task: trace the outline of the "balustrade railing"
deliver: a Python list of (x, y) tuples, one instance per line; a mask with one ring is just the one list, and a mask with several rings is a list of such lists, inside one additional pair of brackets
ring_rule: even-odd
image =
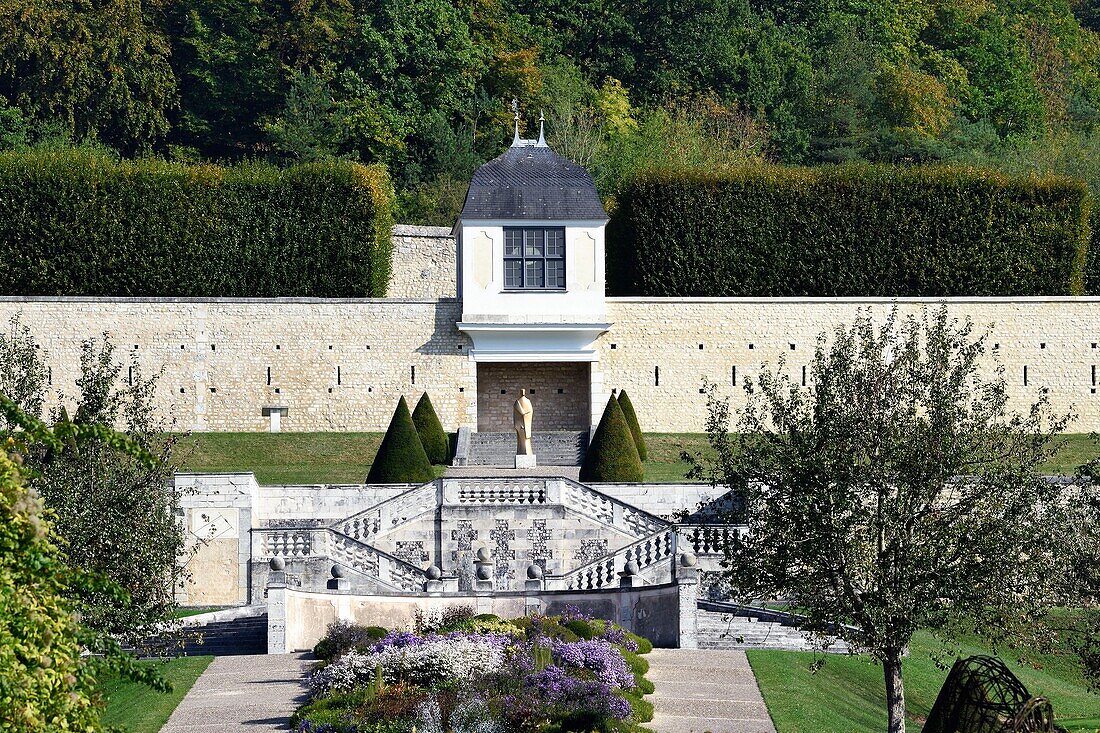
[(581, 483), (567, 479), (559, 479), (563, 484), (561, 495), (561, 502), (564, 506), (640, 539), (670, 526), (669, 522), (624, 502), (601, 493)]
[(438, 507), (439, 501), (438, 495), (439, 489), (438, 481), (432, 481), (391, 498), (365, 510), (332, 524), (333, 529), (355, 540), (368, 541), (384, 531), (389, 531)]
[(708, 524), (698, 525), (688, 525), (680, 524), (675, 527), (679, 551), (689, 551), (700, 557), (711, 556), (721, 556), (725, 554), (725, 545), (732, 539), (746, 535), (748, 531), (747, 525)]
[(670, 561), (674, 552), (673, 530), (665, 529), (621, 548), (601, 558), (558, 576), (547, 577), (548, 586), (553, 589), (572, 590), (592, 590), (610, 587), (618, 584), (618, 573), (630, 562), (636, 562), (640, 571), (663, 561)]

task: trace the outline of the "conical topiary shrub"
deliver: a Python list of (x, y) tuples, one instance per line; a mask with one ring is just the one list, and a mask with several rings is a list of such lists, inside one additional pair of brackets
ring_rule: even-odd
[(417, 483), (430, 481), (435, 477), (432, 468), (411, 417), (405, 400), (402, 395), (367, 477), (367, 483)]
[(611, 395), (587, 452), (580, 474), (581, 481), (604, 482), (639, 482), (643, 480), (643, 471), (633, 437), (622, 410), (616, 398)]
[(412, 414), (412, 420), (430, 463), (435, 464), (446, 464), (449, 458), (450, 448), (449, 440), (426, 391), (418, 402)]
[(647, 450), (645, 444), (643, 435), (633, 405), (625, 390), (620, 390), (617, 400), (629, 427), (637, 449), (640, 461), (645, 462), (647, 459)]

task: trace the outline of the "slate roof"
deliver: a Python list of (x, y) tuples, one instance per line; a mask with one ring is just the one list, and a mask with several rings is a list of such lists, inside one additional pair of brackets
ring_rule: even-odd
[(535, 145), (531, 140), (510, 146), (502, 155), (484, 164), (473, 174), (460, 218), (468, 220), (505, 219), (556, 220), (604, 220), (608, 218), (596, 191), (592, 177), (583, 167), (564, 158), (544, 145)]

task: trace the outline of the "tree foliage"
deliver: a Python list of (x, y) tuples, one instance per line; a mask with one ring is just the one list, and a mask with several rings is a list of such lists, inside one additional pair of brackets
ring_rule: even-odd
[(403, 395), (399, 400), (393, 416), (381, 443), (366, 479), (367, 483), (420, 483), (430, 481), (435, 477), (432, 467), (408, 409)]
[(587, 450), (580, 472), (580, 480), (592, 482), (639, 482), (643, 480), (643, 470), (636, 445), (629, 426), (617, 399), (612, 395), (609, 399), (591, 442)]
[(1002, 371), (985, 363), (985, 335), (974, 336), (971, 324), (950, 320), (944, 309), (903, 319), (894, 312), (878, 324), (866, 313), (818, 343), (807, 388), (791, 381), (783, 365), (746, 382), (747, 404), (740, 416), (737, 436), (730, 434), (729, 402), (712, 396), (707, 428), (717, 461), (694, 472), (735, 488), (744, 501), (738, 514), (750, 531), (727, 547), (728, 579), (739, 598), (783, 598), (808, 615), (810, 630), (833, 630), (883, 664), (891, 732), (904, 731), (904, 698), (900, 661), (915, 630), (928, 628), (947, 640), (964, 631), (979, 633), (997, 644), (1043, 645), (1045, 615), (1053, 604), (1081, 602), (1084, 593), (1071, 569), (1083, 549), (1074, 528), (1089, 519), (1080, 513), (1093, 487), (1078, 488), (1040, 476), (1037, 469), (1053, 452), (1053, 436), (1065, 428), (1069, 417), (1052, 415), (1045, 393), (1022, 415), (1011, 411)]
[[(176, 607), (175, 584), (184, 578), (185, 533), (177, 518), (180, 498), (170, 480), (173, 470), (170, 460), (175, 438), (167, 438), (152, 406), (156, 378), (144, 378), (136, 364), (129, 366), (127, 384), (122, 385), (122, 368), (108, 339), (84, 342), (81, 351), (81, 371), (72, 400), (74, 412), (47, 402), (45, 368), (31, 332), (14, 317), (8, 333), (0, 336), (0, 353), (10, 357), (0, 362), (0, 385), (16, 388), (7, 397), (33, 420), (49, 416), (58, 434), (71, 436), (59, 445), (37, 443), (25, 458), (32, 477), (28, 482), (49, 509), (54, 532), (60, 538), (67, 566), (88, 576), (105, 578), (122, 593), (105, 593), (99, 586), (73, 587), (73, 598), (86, 626), (133, 643), (143, 627), (169, 621)], [(126, 431), (126, 442), (116, 441), (112, 428), (117, 425)]]
[(52, 137), (97, 140), (127, 154), (146, 149), (189, 160), (259, 158), (297, 162), (337, 157), (388, 164), (411, 207), (406, 217), (450, 224), (454, 203), (441, 209), (428, 192), (467, 179), (476, 164), (495, 156), (511, 137), (509, 102), (518, 97), (532, 121), (535, 109), (546, 109), (552, 143), (579, 152), (610, 199), (628, 170), (688, 149), (701, 157), (757, 156), (803, 164), (859, 160), (917, 162), (990, 152), (998, 159), (1044, 139), (1092, 135), (1100, 116), (1100, 45), (1092, 5), (1068, 0), (978, 4), (961, 0), (757, 3), (740, 0), (691, 0), (675, 3), (598, 3), (588, 0), (445, 2), (438, 0), (328, 0), (307, 4), (273, 0), (114, 0), (105, 4), (63, 4), (53, 0), (2, 0), (0, 19), (0, 144), (17, 146)]
[(127, 452), (135, 461), (150, 467), (155, 460), (138, 445), (103, 426), (77, 426), (70, 423), (51, 428), (23, 412), (13, 400), (0, 393), (0, 409), (7, 427), (4, 450), (0, 455), (0, 692), (0, 730), (24, 733), (50, 733), (61, 730), (96, 732), (103, 730), (96, 675), (109, 668), (165, 692), (171, 687), (148, 667), (138, 667), (113, 638), (84, 625), (72, 598), (94, 593), (106, 603), (127, 603), (125, 591), (101, 576), (77, 570), (65, 563), (61, 546), (66, 542), (58, 537), (40, 496), (27, 480), (35, 473), (24, 464), (27, 456), (43, 450), (58, 451), (95, 440)]

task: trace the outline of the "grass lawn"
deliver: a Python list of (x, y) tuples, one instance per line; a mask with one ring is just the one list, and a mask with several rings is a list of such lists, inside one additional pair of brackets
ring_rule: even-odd
[[(879, 733), (886, 728), (883, 670), (865, 658), (830, 655), (824, 667), (814, 675), (808, 669), (815, 656), (811, 653), (752, 650), (747, 655), (779, 733), (822, 733), (834, 731), (857, 733)], [(1026, 667), (1010, 661), (1009, 666), (1033, 695), (1041, 695), (1050, 698), (1059, 723), (1072, 733), (1095, 733), (1100, 730), (1100, 695), (1088, 692), (1079, 672), (1067, 656), (1047, 656), (1036, 657), (1039, 668)], [(907, 731), (919, 731), (948, 673), (938, 669), (928, 655), (936, 648), (931, 635), (921, 632), (915, 636), (910, 655), (904, 663), (904, 682), (909, 719)], [(962, 657), (990, 652), (971, 642), (963, 647)]]
[[(176, 452), (182, 471), (201, 472), (254, 472), (259, 483), (268, 485), (330, 483), (360, 483), (364, 481), (382, 439), (384, 433), (195, 433), (181, 440)], [(437, 473), (442, 474), (442, 467), (437, 467)]]
[[(183, 471), (208, 472), (254, 472), (261, 484), (357, 483), (365, 479), (383, 435), (379, 433), (196, 433), (181, 440), (177, 453)], [(688, 466), (679, 459), (682, 450), (708, 452), (707, 436), (700, 433), (647, 433), (645, 437), (650, 459), (644, 465), (646, 481), (659, 483), (682, 482)], [(1100, 448), (1088, 434), (1068, 434), (1062, 438), (1066, 443), (1055, 460), (1043, 467), (1044, 472), (1071, 474), (1077, 466), (1100, 454)], [(436, 467), (437, 475), (441, 475), (444, 467)]]
[(101, 690), (108, 704), (102, 721), (107, 725), (120, 727), (127, 733), (157, 733), (198, 677), (212, 661), (212, 655), (143, 662), (155, 666), (173, 686), (173, 691), (169, 693), (157, 692), (143, 685), (121, 680), (114, 676), (101, 682)]
[[(646, 481), (663, 483), (683, 481), (689, 465), (680, 461), (680, 453), (685, 449), (692, 453), (702, 452), (705, 456), (710, 453), (706, 434), (694, 433), (646, 433), (645, 438), (649, 459), (644, 465)], [(1072, 475), (1078, 466), (1100, 455), (1100, 446), (1090, 434), (1065, 434), (1059, 438), (1063, 445), (1053, 460), (1040, 468), (1044, 473)]]

